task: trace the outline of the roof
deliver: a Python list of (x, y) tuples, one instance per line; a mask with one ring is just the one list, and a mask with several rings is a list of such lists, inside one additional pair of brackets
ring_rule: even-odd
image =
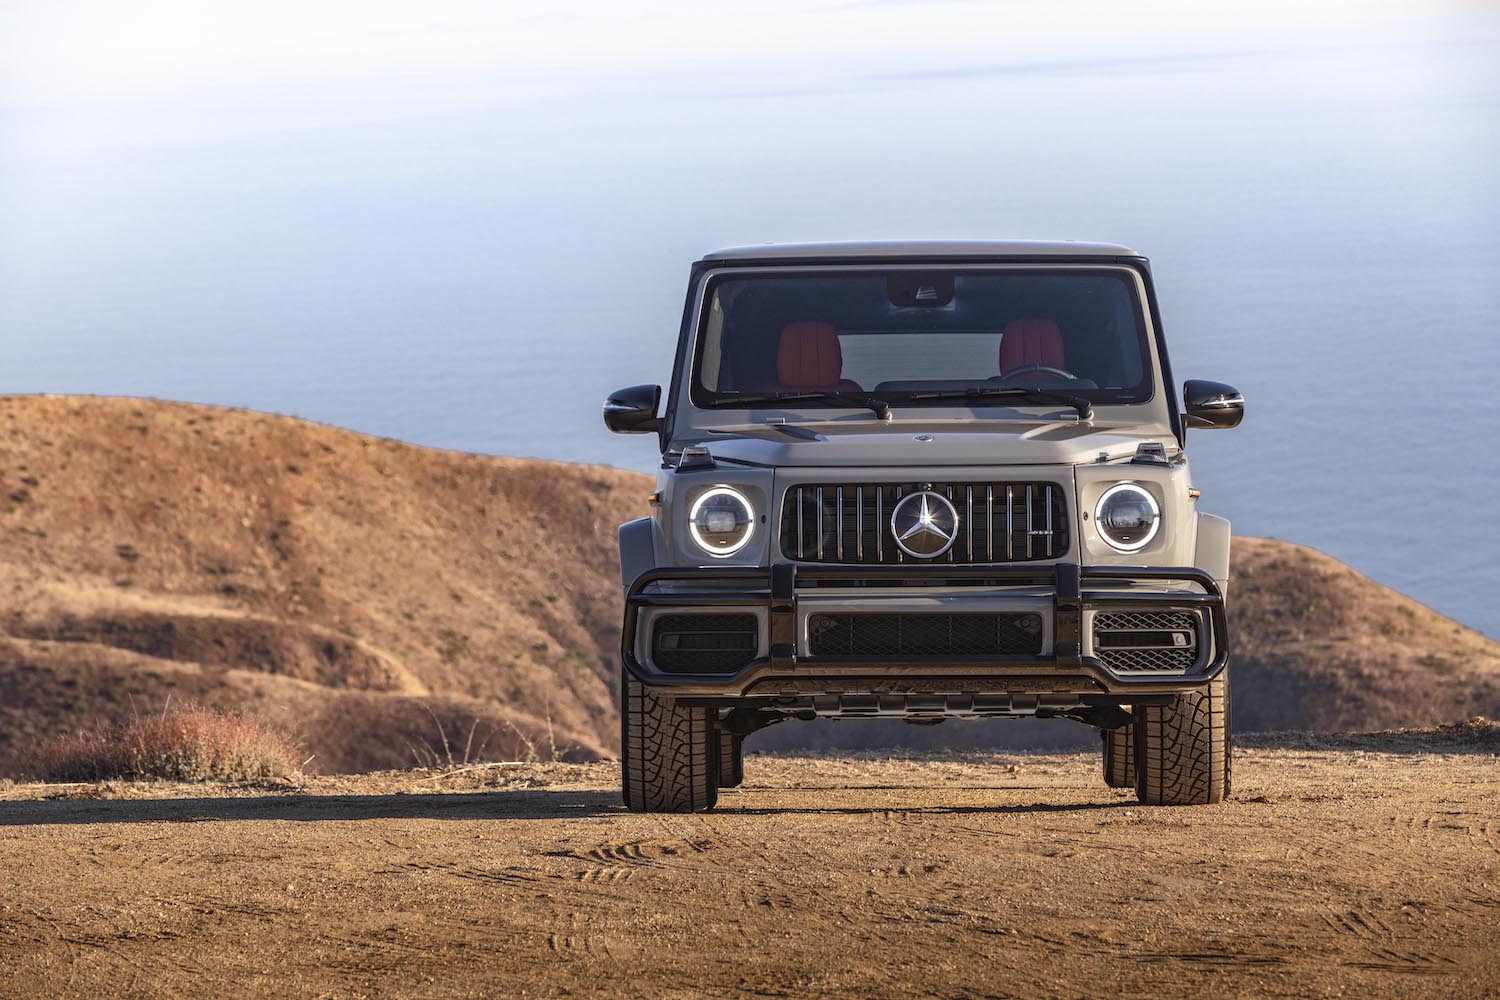
[(856, 259), (948, 259), (1096, 257), (1142, 256), (1133, 250), (1117, 244), (1069, 241), (979, 240), (892, 240), (876, 241), (802, 243), (771, 243), (721, 249), (704, 255), (704, 262), (851, 260)]

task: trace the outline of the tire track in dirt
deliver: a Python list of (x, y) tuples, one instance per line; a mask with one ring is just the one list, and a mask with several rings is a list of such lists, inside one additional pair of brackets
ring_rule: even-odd
[(1387, 947), (1376, 947), (1368, 950), (1372, 957), (1368, 960), (1345, 962), (1349, 967), (1373, 971), (1412, 975), (1432, 976), (1445, 974), (1454, 971), (1458, 965), (1453, 959), (1430, 952), (1405, 951)]
[(780, 919), (805, 929), (849, 927), (861, 921), (856, 902), (805, 874), (823, 868), (823, 857), (804, 841), (774, 845), (769, 840), (748, 836), (746, 830), (763, 825), (760, 817), (734, 813), (732, 809), (716, 815), (653, 816), (650, 821), (668, 835), (677, 834), (714, 868), (713, 872), (700, 868), (697, 873), (712, 878), (723, 887), (722, 893), (697, 901), (695, 907), (705, 920), (726, 921), (738, 937), (751, 944), (766, 935), (766, 928), (756, 928), (757, 919), (774, 911)]
[(438, 874), (478, 882), (519, 887), (533, 887), (544, 878), (544, 874), (514, 866), (508, 866), (502, 869), (483, 869), (441, 859), (415, 859), (399, 863), (392, 867), (374, 871), (376, 875)]
[(611, 886), (631, 880), (636, 874), (636, 869), (621, 867), (602, 867), (598, 868), (589, 868), (577, 871), (567, 876), (577, 881)]
[(1367, 905), (1350, 909), (1324, 914), (1325, 921), (1337, 936), (1355, 939), (1359, 951), (1369, 957), (1361, 959), (1350, 959), (1341, 963), (1350, 967), (1374, 971), (1420, 975), (1433, 975), (1451, 971), (1456, 963), (1451, 959), (1428, 950), (1414, 950), (1405, 946), (1418, 940), (1420, 936), (1415, 929), (1397, 930), (1374, 909)]

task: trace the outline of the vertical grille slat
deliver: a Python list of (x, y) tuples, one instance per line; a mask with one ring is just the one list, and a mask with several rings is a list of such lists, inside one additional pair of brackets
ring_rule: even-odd
[(862, 563), (864, 559), (864, 552), (863, 517), (864, 513), (863, 498), (863, 487), (856, 487), (856, 560)]
[(993, 486), (986, 485), (986, 553), (988, 561), (993, 561), (994, 555), (993, 537), (994, 533), (994, 509)]
[(817, 560), (822, 562), (824, 553), (823, 532), (824, 507), (823, 500), (823, 487), (817, 487), (815, 495), (817, 510), (816, 549)]
[(1026, 506), (1025, 515), (1026, 560), (1033, 559), (1032, 531), (1033, 525), (1033, 487), (1028, 483), (1025, 492), (1025, 500)]
[(1045, 488), (1045, 494), (1044, 507), (1046, 519), (1046, 529), (1047, 557), (1052, 557), (1055, 539), (1053, 533), (1052, 488), (1049, 483)]
[(1007, 484), (1006, 489), (1006, 561), (1014, 561), (1014, 486)]
[[(1055, 559), (1065, 554), (1069, 546), (1067, 489), (1054, 482), (865, 483), (807, 483), (791, 485), (785, 490), (780, 525), (782, 552), (788, 558), (810, 562), (881, 565), (904, 564), (974, 564)], [(897, 544), (889, 522), (891, 510), (910, 493), (929, 489), (953, 503), (960, 534), (942, 555), (930, 560), (907, 556)]]
[(805, 554), (804, 503), (804, 491), (802, 487), (798, 487), (796, 491), (796, 542), (797, 556), (799, 560), (804, 558)]
[[(948, 550), (944, 558), (947, 562), (952, 563), (956, 561), (957, 541), (959, 540), (955, 537), (953, 544), (949, 546)], [(956, 500), (954, 487), (950, 485), (946, 490), (946, 494), (951, 504)], [(959, 509), (955, 504), (955, 512)], [(958, 529), (961, 530), (962, 526), (961, 524)]]
[(835, 548), (837, 561), (843, 562), (843, 520), (844, 516), (843, 503), (843, 487), (836, 487), (836, 514), (835, 518), (836, 542)]
[[(895, 543), (894, 534), (892, 536), (892, 548), (894, 552), (896, 562), (900, 563), (904, 562), (904, 554)], [(894, 488), (893, 504), (893, 508), (900, 500), (903, 495), (903, 491), (902, 487), (898, 486)], [(884, 526), (889, 528), (889, 525)]]
[(973, 485), (965, 486), (966, 496), (967, 517), (965, 521), (967, 542), (967, 557), (970, 562), (974, 561), (974, 512)]

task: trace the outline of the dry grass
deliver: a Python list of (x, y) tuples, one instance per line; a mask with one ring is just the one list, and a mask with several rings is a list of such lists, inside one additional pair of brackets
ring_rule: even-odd
[(105, 725), (97, 729), (51, 738), (37, 747), (37, 771), (43, 780), (59, 782), (107, 780), (121, 778), (155, 778), (186, 781), (250, 781), (295, 776), (303, 762), (294, 743), (280, 731), (247, 716), (201, 707), (188, 707)]
[[(437, 737), (436, 744), (423, 737), (408, 745), (415, 766), (420, 769), (445, 771), (466, 770), (492, 763), (508, 764), (525, 763), (554, 763), (566, 760), (587, 759), (591, 756), (572, 745), (559, 746), (549, 706), (545, 715), (545, 742), (528, 736), (525, 730), (503, 715), (487, 720), (477, 715), (471, 719), (461, 746), (449, 738), (449, 729), (428, 703), (424, 707), (433, 724)], [(508, 748), (508, 754), (498, 761), (492, 757), (492, 744)], [(481, 729), (482, 721), (494, 723)]]

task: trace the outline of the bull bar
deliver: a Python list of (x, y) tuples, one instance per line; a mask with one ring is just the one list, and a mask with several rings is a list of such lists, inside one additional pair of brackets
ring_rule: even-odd
[[(736, 697), (777, 693), (751, 690), (770, 681), (822, 681), (851, 692), (867, 682), (888, 686), (893, 678), (916, 684), (951, 683), (962, 690), (1024, 689), (1045, 682), (1110, 695), (1166, 695), (1202, 685), (1217, 676), (1228, 664), (1228, 628), (1223, 591), (1209, 573), (1193, 567), (1081, 566), (1063, 562), (1039, 568), (976, 566), (924, 567), (922, 574), (902, 566), (811, 566), (783, 563), (765, 567), (684, 567), (651, 569), (639, 575), (627, 589), (621, 646), (624, 665), (632, 676), (649, 686), (683, 697)], [(1054, 642), (1052, 654), (923, 657), (879, 656), (799, 656), (797, 652), (797, 600), (801, 584), (853, 583), (1011, 587), (1028, 586), (1052, 589)], [(755, 657), (734, 673), (693, 674), (661, 671), (640, 662), (635, 654), (640, 610), (645, 607), (763, 607), (768, 614), (770, 655)], [(1083, 654), (1083, 611), (1100, 605), (1150, 611), (1173, 610), (1207, 611), (1212, 643), (1199, 643), (1199, 660), (1181, 676), (1131, 676), (1112, 671), (1097, 657)], [(1085, 590), (1089, 585), (1109, 581), (1196, 584), (1202, 591)], [(672, 582), (746, 583), (750, 589), (651, 592), (657, 584)]]

